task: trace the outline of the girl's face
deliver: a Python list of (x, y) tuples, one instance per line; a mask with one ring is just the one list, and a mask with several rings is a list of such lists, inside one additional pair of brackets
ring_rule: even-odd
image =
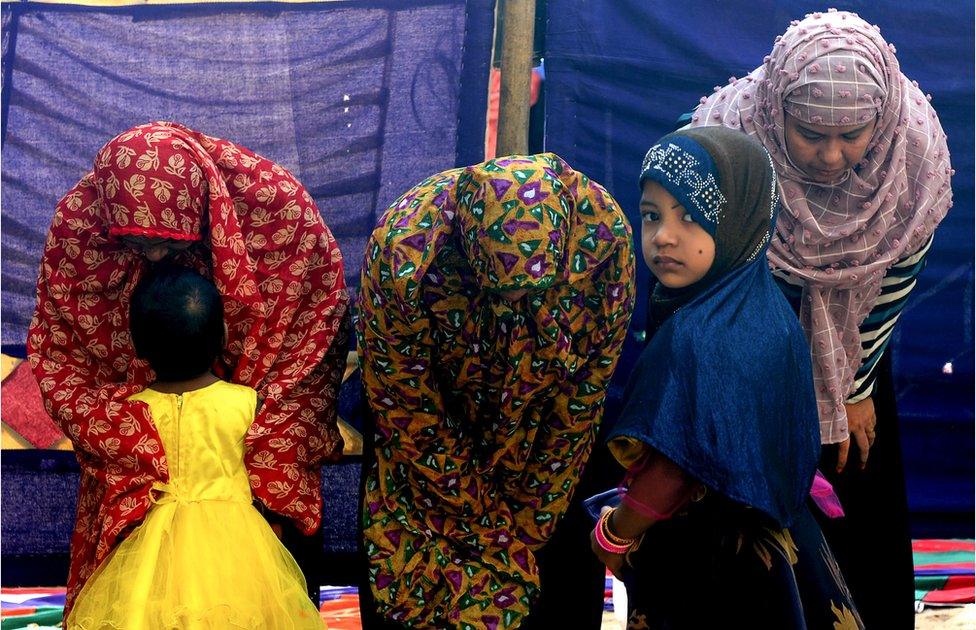
[(785, 114), (785, 137), (789, 156), (793, 163), (815, 182), (829, 183), (836, 180), (863, 159), (873, 134), (877, 118), (865, 123), (843, 126), (828, 126), (802, 122), (789, 114)]
[(705, 276), (714, 261), (715, 253), (715, 243), (711, 236), (693, 220), (683, 207), (663, 186), (653, 181), (645, 181), (640, 206), (642, 221), (642, 251), (645, 262), (656, 277), (666, 287), (676, 289), (691, 285)]

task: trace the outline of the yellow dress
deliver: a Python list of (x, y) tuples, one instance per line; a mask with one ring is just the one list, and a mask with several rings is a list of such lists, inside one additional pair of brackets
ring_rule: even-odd
[(326, 626), (306, 593), (306, 586), (301, 570), (254, 506), (243, 459), (243, 440), (256, 412), (256, 392), (250, 388), (220, 381), (203, 388), (178, 395), (145, 390), (130, 399), (147, 402), (161, 437), (169, 465), (170, 483), (158, 483), (153, 491), (154, 503), (143, 522), (119, 544), (85, 584), (67, 620), (66, 628), (144, 630), (195, 629), (321, 629)]

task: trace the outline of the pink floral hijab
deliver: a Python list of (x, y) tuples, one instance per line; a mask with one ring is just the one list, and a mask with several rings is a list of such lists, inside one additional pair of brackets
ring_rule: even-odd
[[(921, 249), (952, 205), (950, 160), (945, 136), (936, 113), (916, 83), (901, 74), (894, 47), (882, 38), (879, 29), (852, 13), (831, 10), (794, 21), (784, 35), (777, 37), (772, 51), (759, 68), (703, 99), (693, 116), (691, 126), (720, 125), (741, 130), (759, 139), (773, 157), (781, 186), (783, 206), (769, 250), (770, 265), (804, 281), (800, 318), (811, 344), (823, 443), (837, 443), (849, 437), (845, 405), (862, 359), (858, 327), (872, 309), (880, 293), (882, 280), (890, 266)], [(830, 184), (814, 182), (789, 159), (784, 132), (784, 110), (802, 121), (839, 127), (879, 118), (863, 161)]]

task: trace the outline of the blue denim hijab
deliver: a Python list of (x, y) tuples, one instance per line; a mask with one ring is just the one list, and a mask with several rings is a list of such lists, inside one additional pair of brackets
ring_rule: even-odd
[(652, 299), (666, 315), (638, 361), (627, 387), (623, 411), (610, 435), (610, 447), (625, 466), (633, 463), (634, 445), (650, 447), (662, 453), (711, 490), (737, 502), (763, 511), (784, 527), (789, 525), (809, 492), (820, 452), (819, 427), (809, 348), (796, 316), (775, 284), (766, 262), (766, 249), (774, 229), (778, 199), (774, 169), (766, 151), (751, 137), (725, 128), (710, 127), (677, 132), (664, 137), (647, 153), (640, 180), (653, 179), (666, 188), (716, 241), (715, 261), (704, 278), (683, 290), (657, 292)]

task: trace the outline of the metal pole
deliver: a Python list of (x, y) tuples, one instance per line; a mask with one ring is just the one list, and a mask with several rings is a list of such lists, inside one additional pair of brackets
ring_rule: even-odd
[(497, 148), (496, 155), (524, 154), (528, 152), (528, 135), (535, 13), (535, 0), (501, 0), (503, 15), (503, 26), (501, 58), (501, 76)]

